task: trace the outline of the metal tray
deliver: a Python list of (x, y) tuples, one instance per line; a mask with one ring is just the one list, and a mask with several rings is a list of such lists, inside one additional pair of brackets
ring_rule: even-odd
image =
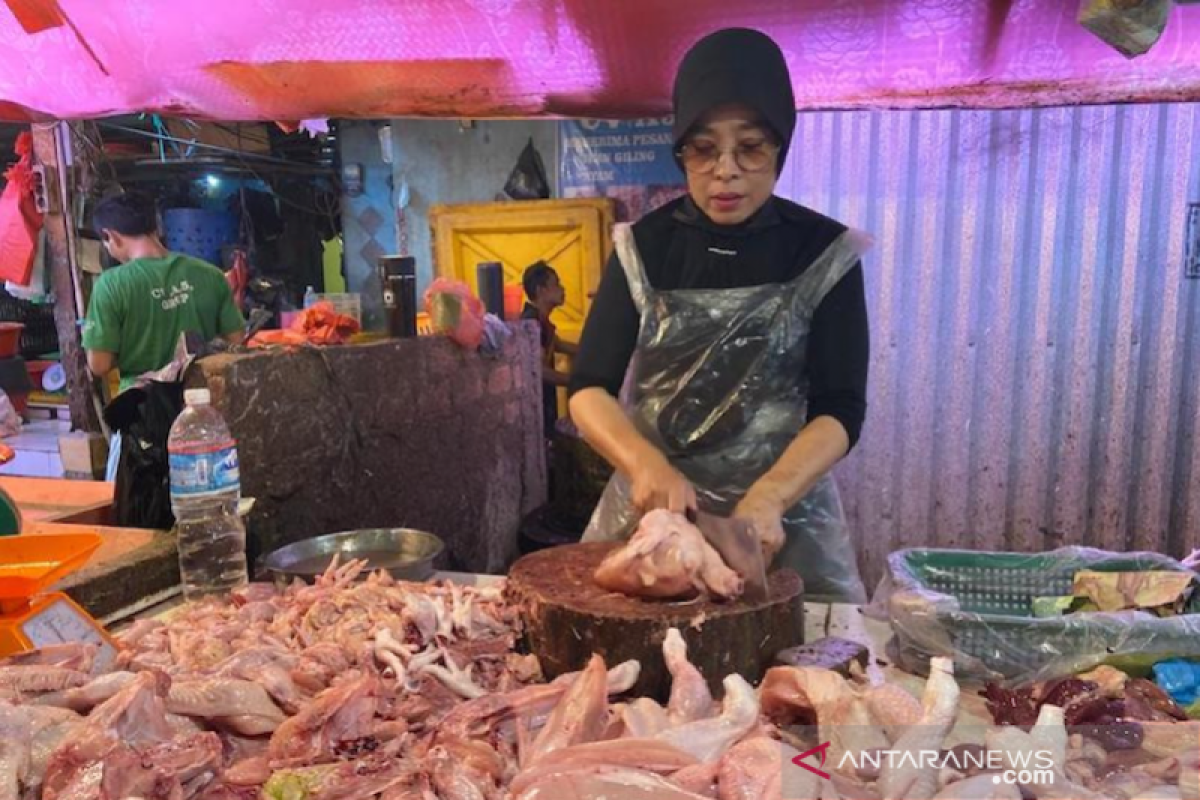
[(400, 528), (396, 529), (366, 529), (330, 534), (291, 544), (270, 553), (259, 564), (260, 572), (265, 572), (276, 581), (286, 583), (297, 577), (310, 581), (324, 572), (335, 554), (340, 554), (342, 563), (357, 559), (366, 559), (370, 571), (382, 569), (401, 580), (418, 581), (428, 580), (434, 574), (434, 562), (445, 550), (444, 542), (434, 534), (413, 529)]

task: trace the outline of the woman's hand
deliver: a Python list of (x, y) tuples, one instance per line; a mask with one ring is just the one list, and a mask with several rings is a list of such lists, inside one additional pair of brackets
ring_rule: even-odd
[(659, 508), (682, 514), (696, 510), (697, 504), (695, 490), (688, 480), (659, 452), (649, 447), (637, 458), (630, 475), (631, 481), (631, 501), (641, 515)]
[(599, 387), (591, 387), (580, 391), (571, 398), (570, 407), (572, 416), (587, 442), (630, 481), (633, 506), (642, 514), (657, 509), (663, 509), (683, 514), (697, 508), (696, 493), (689, 481), (676, 470), (662, 453), (641, 435), (615, 398)]
[(761, 493), (756, 493), (752, 488), (734, 510), (733, 517), (750, 522), (763, 550), (764, 564), (769, 568), (786, 541), (782, 520), (784, 510), (777, 501)]

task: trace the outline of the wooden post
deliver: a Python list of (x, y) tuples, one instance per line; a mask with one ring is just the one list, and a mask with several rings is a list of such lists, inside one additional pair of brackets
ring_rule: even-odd
[(69, 152), (70, 129), (66, 122), (33, 125), (34, 150), (36, 159), (49, 173), (47, 190), (52, 199), (51, 213), (45, 214), (46, 258), (51, 288), (55, 296), (54, 313), (62, 363), (66, 374), (71, 420), (74, 429), (89, 432), (102, 432), (98, 404), (82, 344), (79, 322), (84, 312), (77, 260), (76, 233), (73, 217), (74, 177)]

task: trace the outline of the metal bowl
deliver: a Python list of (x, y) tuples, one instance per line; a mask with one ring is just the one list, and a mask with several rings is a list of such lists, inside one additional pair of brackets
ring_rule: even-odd
[(310, 581), (325, 572), (335, 554), (340, 554), (341, 563), (358, 559), (366, 559), (369, 571), (384, 570), (399, 580), (422, 581), (430, 579), (434, 572), (434, 562), (445, 550), (444, 542), (434, 534), (413, 529), (400, 528), (396, 529), (366, 529), (330, 534), (291, 544), (274, 551), (260, 562), (261, 569), (278, 582), (286, 583), (297, 577)]

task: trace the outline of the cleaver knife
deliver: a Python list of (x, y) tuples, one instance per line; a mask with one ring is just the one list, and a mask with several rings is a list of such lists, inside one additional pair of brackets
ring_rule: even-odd
[(738, 519), (722, 517), (702, 512), (694, 512), (693, 522), (712, 547), (717, 551), (728, 566), (744, 578), (744, 598), (751, 602), (765, 602), (768, 598), (765, 563), (761, 546), (750, 522)]

